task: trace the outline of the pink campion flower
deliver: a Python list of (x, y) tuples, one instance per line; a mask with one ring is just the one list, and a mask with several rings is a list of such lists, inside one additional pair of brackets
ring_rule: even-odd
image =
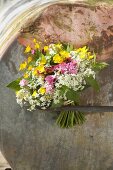
[(75, 60), (70, 61), (77, 66), (77, 61)]
[(59, 64), (55, 66), (54, 65), (54, 70), (57, 70), (62, 72), (60, 73), (64, 74), (66, 71), (67, 73), (67, 65), (64, 61), (63, 63)]
[(21, 87), (22, 85), (22, 87), (27, 85), (28, 83), (28, 81), (24, 79), (22, 79), (19, 84)]
[(45, 81), (48, 83), (46, 84), (53, 85), (54, 81), (56, 77), (53, 75), (48, 75), (45, 79)]
[(73, 74), (77, 74), (77, 72), (76, 63), (71, 62), (67, 64), (68, 69), (67, 67), (68, 70), (68, 73)]
[(35, 50), (31, 50), (31, 53), (34, 54), (35, 52)]
[(54, 86), (52, 85), (46, 84), (45, 89), (46, 87), (46, 93), (50, 93), (49, 94), (53, 92), (53, 90)]
[(63, 63), (59, 65), (59, 69), (61, 72), (63, 74), (69, 71), (67, 69), (67, 64), (65, 63)]
[(70, 61), (72, 62), (66, 63), (64, 63), (66, 62), (59, 64), (55, 66), (54, 65), (54, 70), (57, 70), (61, 72), (61, 74), (67, 73), (68, 75), (68, 73), (71, 74), (77, 74), (77, 62), (74, 60)]

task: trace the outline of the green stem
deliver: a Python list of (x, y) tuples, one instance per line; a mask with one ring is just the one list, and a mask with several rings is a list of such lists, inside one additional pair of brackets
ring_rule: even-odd
[(75, 125), (80, 124), (78, 125), (82, 124), (84, 124), (82, 123), (86, 120), (85, 119), (84, 113), (77, 111), (76, 112), (72, 111), (61, 111), (56, 121), (57, 124), (62, 128), (70, 128), (74, 126)]

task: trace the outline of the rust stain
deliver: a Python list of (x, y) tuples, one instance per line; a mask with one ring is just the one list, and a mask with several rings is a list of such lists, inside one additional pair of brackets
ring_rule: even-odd
[[(22, 27), (20, 38), (19, 36), (19, 41), (21, 44), (26, 46), (27, 43), (32, 44), (31, 42), (33, 38), (35, 38), (42, 42), (45, 46), (45, 44), (44, 40), (46, 39), (48, 44), (49, 43), (57, 42), (59, 41), (64, 42), (68, 42), (72, 43), (75, 47), (79, 47), (81, 46), (88, 45), (92, 51), (94, 51), (97, 53), (100, 60), (105, 60), (111, 58), (113, 58), (112, 56), (113, 50), (113, 21), (112, 23), (113, 15), (113, 7), (107, 7), (99, 5), (97, 6), (93, 6), (86, 4), (56, 4), (50, 6), (46, 8), (40, 16), (33, 22), (29, 22), (29, 25), (28, 25), (23, 28)], [(74, 15), (76, 12), (76, 16)], [(29, 38), (28, 37), (30, 37), (30, 41)]]

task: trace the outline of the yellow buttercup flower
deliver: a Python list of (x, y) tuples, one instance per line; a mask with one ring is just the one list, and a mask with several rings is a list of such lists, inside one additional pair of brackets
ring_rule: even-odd
[(33, 76), (37, 76), (38, 75), (38, 71), (37, 68), (35, 68), (32, 73)]
[(37, 91), (35, 90), (32, 95), (33, 97), (37, 97)]
[(45, 87), (41, 87), (39, 90), (39, 93), (43, 95), (46, 93), (46, 88)]
[(42, 56), (40, 63), (42, 65), (46, 64), (47, 61), (46, 60), (45, 56)]
[(80, 54), (80, 58), (83, 59), (87, 58), (86, 57), (86, 55), (84, 54)]
[(44, 52), (47, 52), (49, 48), (48, 46), (44, 46)]
[(64, 59), (69, 58), (69, 53), (66, 51), (60, 51), (60, 54)]
[(31, 51), (31, 47), (28, 45), (25, 50), (25, 53), (29, 53)]
[(34, 37), (33, 41), (35, 44), (37, 42), (35, 38)]
[(31, 62), (33, 58), (30, 56), (29, 56), (27, 61), (28, 61), (29, 64)]
[(62, 44), (58, 43), (57, 45), (56, 43), (56, 47), (59, 49), (63, 48), (62, 47)]
[(28, 67), (28, 71), (31, 71), (33, 67), (31, 65)]
[(23, 77), (26, 78), (30, 77), (29, 76), (28, 72), (27, 74), (26, 72)]
[(36, 43), (35, 45), (35, 49), (39, 49), (40, 47), (39, 43)]
[[(76, 51), (79, 52), (80, 58), (83, 59), (87, 59), (88, 49), (86, 46), (82, 48), (80, 48)], [(90, 54), (90, 53), (89, 52), (89, 54)]]
[(19, 69), (20, 70), (24, 70), (27, 66), (27, 62), (26, 61), (22, 63), (21, 62)]
[(63, 57), (62, 57), (58, 54), (56, 54), (53, 58), (54, 63), (62, 63), (63, 61)]
[(89, 56), (88, 57), (89, 61), (90, 60), (94, 58), (94, 57), (95, 56), (91, 55)]
[(91, 52), (87, 52), (87, 55), (90, 56), (91, 54)]
[(88, 48), (85, 46), (82, 48), (80, 48), (75, 51), (85, 53), (88, 51)]
[(39, 65), (37, 68), (37, 71), (41, 72), (39, 73), (44, 73), (45, 71), (45, 69), (43, 65)]

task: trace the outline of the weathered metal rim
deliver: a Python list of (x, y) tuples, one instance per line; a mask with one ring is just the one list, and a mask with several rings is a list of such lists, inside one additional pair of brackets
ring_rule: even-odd
[[(75, 3), (79, 5), (81, 4), (82, 5), (87, 6), (89, 5), (88, 0), (42, 0), (34, 0), (31, 2), (26, 2), (19, 0), (11, 6), (8, 7), (5, 11), (1, 12), (0, 17), (0, 54), (0, 59), (1, 59), (6, 51), (9, 47), (19, 35), (22, 27), (27, 24), (32, 20), (30, 19), (34, 20), (41, 14), (44, 9), (50, 5), (55, 4), (75, 4)], [(91, 5), (90, 6), (91, 8)]]
[[(50, 5), (55, 4), (63, 4), (65, 3), (70, 4), (77, 3), (81, 4), (85, 0), (80, 1), (82, 0), (59, 0), (61, 1), (57, 0), (33, 0), (32, 2), (28, 2), (22, 3), (22, 1), (20, 0), (18, 0), (17, 3), (14, 3), (13, 6), (10, 6), (4, 11), (0, 14), (0, 50), (0, 59), (2, 58), (4, 54), (7, 50), (9, 47), (19, 35), (21, 30), (24, 25), (29, 24), (32, 18), (33, 21), (42, 13), (44, 9)], [(85, 1), (84, 3), (87, 4)]]
[[(108, 113), (113, 112), (113, 106), (84, 106), (78, 105), (80, 106), (64, 106), (52, 108), (42, 109), (38, 108), (35, 110), (38, 110), (46, 112), (53, 112), (68, 111), (78, 111), (86, 113), (84, 114), (95, 113), (102, 113), (107, 112), (105, 113), (110, 112)], [(23, 108), (25, 109), (26, 110), (27, 110), (27, 106)]]

